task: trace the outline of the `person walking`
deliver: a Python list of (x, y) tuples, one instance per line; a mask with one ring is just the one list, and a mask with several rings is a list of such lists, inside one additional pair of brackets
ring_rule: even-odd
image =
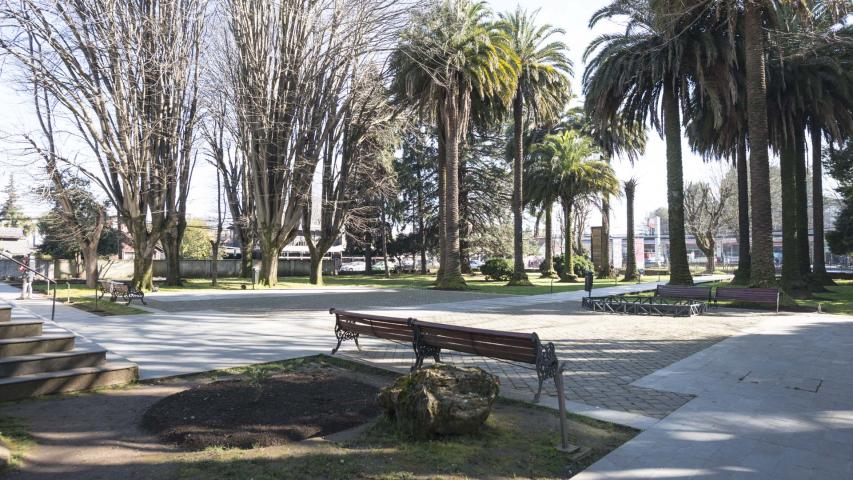
[(35, 268), (33, 255), (28, 255), (25, 259), (23, 263), (30, 267), (26, 269), (23, 265), (18, 268), (22, 273), (22, 291), (19, 299), (30, 299), (32, 294), (32, 286), (34, 279), (34, 274), (33, 269)]

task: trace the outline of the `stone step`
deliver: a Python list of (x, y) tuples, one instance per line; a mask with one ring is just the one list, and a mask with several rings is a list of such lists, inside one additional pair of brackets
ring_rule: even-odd
[(51, 372), (45, 372), (0, 379), (0, 402), (16, 400), (44, 395), (67, 392), (87, 390), (107, 386), (124, 384), (136, 381), (138, 377), (138, 369), (136, 364), (128, 362), (109, 362), (99, 366), (77, 368)]
[(15, 320), (3, 322), (0, 322), (0, 339), (9, 339), (25, 337), (39, 337), (42, 333), (43, 325), (43, 321), (39, 319), (34, 319), (30, 320)]
[(11, 320), (11, 316), (12, 308), (10, 305), (2, 305), (4, 306), (0, 306), (0, 322), (7, 322)]
[(99, 348), (82, 349), (78, 348), (71, 351), (53, 352), (0, 358), (0, 378), (3, 378), (79, 368), (100, 366), (105, 362), (107, 350)]
[(4, 339), (0, 339), (0, 358), (25, 355), (53, 352), (68, 351), (73, 349), (75, 344), (75, 336), (70, 333), (51, 333), (35, 337)]

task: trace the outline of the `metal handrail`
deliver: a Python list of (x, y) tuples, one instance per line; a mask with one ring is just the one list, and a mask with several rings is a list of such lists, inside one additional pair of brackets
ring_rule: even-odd
[(11, 255), (4, 251), (0, 249), (0, 256), (1, 256), (26, 269), (27, 270), (44, 279), (45, 281), (54, 285), (53, 292), (51, 317), (51, 321), (54, 321), (55, 311), (56, 295), (58, 287), (56, 280), (50, 278), (25, 264), (14, 259)]

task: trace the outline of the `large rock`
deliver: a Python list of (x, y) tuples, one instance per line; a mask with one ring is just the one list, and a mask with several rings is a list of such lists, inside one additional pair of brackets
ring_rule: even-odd
[(459, 368), (445, 364), (438, 364), (428, 368), (419, 370), (400, 377), (395, 384), (380, 391), (378, 398), (379, 403), (389, 417), (394, 418), (401, 429), (415, 437), (427, 437), (435, 435), (455, 435), (476, 432), (488, 417), (499, 390), (499, 379), (479, 368)]

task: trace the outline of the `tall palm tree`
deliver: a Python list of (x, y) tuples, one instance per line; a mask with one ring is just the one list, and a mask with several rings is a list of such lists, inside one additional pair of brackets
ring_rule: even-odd
[[(780, 8), (777, 13), (778, 25), (769, 35), (770, 53), (768, 60), (769, 129), (771, 142), (781, 153), (783, 192), (783, 224), (783, 255), (782, 282), (790, 294), (807, 296), (806, 286), (816, 290), (822, 289), (823, 278), (812, 277), (808, 235), (808, 209), (806, 169), (806, 129), (810, 126), (811, 131), (825, 131), (831, 135), (849, 135), (853, 130), (853, 70), (850, 65), (853, 60), (849, 45), (853, 36), (853, 27), (834, 28), (834, 19), (824, 10), (816, 10), (807, 20), (790, 8)], [(816, 143), (819, 148), (820, 133)], [(815, 172), (820, 175), (820, 167)]]
[(541, 143), (535, 146), (528, 175), (531, 188), (531, 198), (559, 198), (562, 204), (565, 222), (564, 241), (564, 266), (561, 281), (568, 282), (576, 282), (577, 278), (573, 271), (572, 210), (576, 201), (582, 197), (597, 194), (607, 193), (611, 195), (619, 195), (619, 183), (610, 165), (600, 160), (595, 159), (599, 153), (591, 138), (572, 130), (568, 130), (563, 132), (546, 136)]
[(513, 102), (513, 195), (512, 206), (514, 221), (514, 270), (509, 285), (531, 285), (526, 275), (523, 254), (522, 224), (523, 216), (523, 173), (525, 126), (525, 113), (529, 121), (538, 122), (558, 116), (570, 97), (570, 85), (569, 78), (572, 74), (572, 63), (567, 56), (568, 46), (551, 38), (564, 32), (547, 24), (537, 25), (535, 12), (530, 13), (518, 6), (514, 12), (501, 14), (497, 26), (507, 37), (520, 65)]
[(673, 16), (655, 9), (656, 0), (618, 0), (595, 13), (589, 22), (592, 27), (604, 18), (623, 17), (628, 19), (626, 30), (620, 34), (608, 34), (597, 37), (589, 46), (583, 58), (588, 61), (584, 77), (584, 89), (587, 111), (596, 122), (604, 126), (617, 121), (633, 126), (644, 124), (647, 118), (665, 139), (667, 147), (667, 183), (670, 242), (670, 283), (692, 285), (687, 256), (684, 221), (682, 152), (681, 147), (681, 106), (689, 91), (690, 85), (703, 76), (703, 66), (713, 65), (715, 52), (708, 50), (706, 46), (713, 43), (714, 30), (708, 26), (716, 21), (714, 15), (705, 10), (696, 9), (689, 15)]
[(636, 178), (631, 178), (623, 183), (626, 198), (627, 212), (627, 253), (626, 268), (623, 281), (633, 281), (638, 279), (639, 273), (638, 274), (634, 245), (635, 241), (634, 224), (634, 204), (637, 182)]
[[(627, 125), (623, 122), (612, 121), (604, 125), (600, 125), (589, 118), (582, 108), (571, 110), (565, 122), (572, 128), (576, 129), (591, 137), (600, 150), (603, 161), (610, 163), (613, 158), (617, 157), (626, 158), (632, 165), (644, 151), (646, 142), (646, 132), (643, 125)], [(610, 196), (604, 193), (598, 203), (601, 216), (601, 229), (603, 240), (601, 246), (601, 256), (603, 260), (597, 273), (600, 278), (609, 278), (611, 274), (610, 267), (610, 224), (609, 220), (610, 210)]]
[(518, 73), (518, 62), (503, 33), (495, 28), (489, 18), (491, 14), (485, 3), (468, 0), (440, 0), (429, 3), (426, 8), (415, 13), (410, 27), (402, 32), (399, 44), (391, 56), (391, 70), (394, 78), (393, 89), (402, 101), (421, 111), (434, 114), (443, 142), (443, 171), (441, 177), (444, 188), (444, 201), (441, 209), (444, 232), (444, 248), (441, 274), (437, 279), (437, 287), (447, 289), (466, 289), (461, 267), (459, 224), (459, 152), (468, 129), (473, 97), (498, 98), (507, 103), (514, 90)]
[[(775, 284), (775, 269), (773, 253), (768, 147), (770, 140), (768, 125), (767, 76), (766, 59), (768, 47), (767, 27), (777, 25), (779, 11), (790, 6), (796, 7), (798, 16), (807, 17), (814, 11), (821, 10), (834, 20), (843, 18), (851, 9), (850, 0), (655, 0), (658, 8), (675, 18), (681, 14), (690, 15), (696, 10), (711, 6), (716, 15), (732, 24), (742, 20), (744, 25), (746, 103), (749, 152), (749, 163), (752, 239), (751, 262), (751, 283), (758, 285)], [(729, 38), (734, 48), (735, 35)]]

